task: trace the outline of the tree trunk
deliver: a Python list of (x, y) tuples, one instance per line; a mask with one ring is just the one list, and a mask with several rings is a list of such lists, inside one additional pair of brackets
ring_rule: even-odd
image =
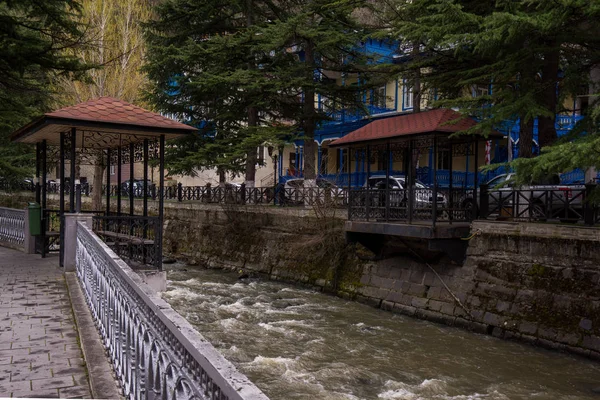
[[(413, 113), (417, 113), (421, 112), (421, 74), (420, 67), (416, 67), (413, 72), (412, 88), (413, 92)], [(414, 42), (412, 52), (413, 60), (419, 57), (419, 48), (420, 46), (418, 42)]]
[(534, 124), (532, 119), (526, 122), (524, 121), (524, 117), (521, 117), (520, 123), (519, 144), (519, 152), (518, 154), (519, 158), (533, 158), (533, 130)]
[[(256, 168), (257, 158), (257, 147), (250, 147), (246, 154), (245, 177), (245, 183), (247, 187), (254, 187), (255, 185)], [(251, 134), (254, 134), (254, 130), (258, 125), (258, 110), (254, 107), (248, 107), (248, 127), (252, 129)]]
[[(92, 197), (92, 210), (102, 210), (102, 189), (104, 177), (105, 163), (103, 151), (98, 153), (94, 167), (94, 174), (92, 186), (93, 186)], [(107, 188), (107, 197), (110, 193), (110, 188)]]
[(218, 167), (217, 170), (219, 178), (219, 187), (225, 187), (226, 179), (226, 173), (223, 167)]
[[(315, 149), (314, 135), (316, 130), (315, 123), (315, 108), (314, 101), (315, 93), (314, 86), (309, 83), (304, 89), (304, 97), (303, 110), (304, 118), (303, 122), (304, 154), (304, 180), (316, 180)], [(308, 39), (305, 45), (305, 61), (307, 68), (307, 76), (308, 82), (314, 79), (315, 58), (314, 57), (314, 44)]]
[(557, 107), (557, 87), (559, 67), (559, 52), (557, 50), (544, 53), (544, 64), (542, 70), (542, 80), (543, 88), (541, 102), (552, 114), (552, 117), (540, 116), (538, 119), (538, 139), (540, 148), (551, 145), (557, 140), (557, 135), (555, 123), (555, 119)]
[[(246, 187), (254, 187), (255, 185), (257, 154), (257, 147), (249, 147), (246, 154), (245, 177), (245, 183)], [(254, 107), (250, 106), (247, 111), (248, 117), (247, 124), (250, 129), (250, 134), (255, 135), (255, 129), (258, 125), (258, 110)], [(251, 27), (253, 24), (253, 0), (246, 0), (246, 7), (247, 27)], [(254, 69), (255, 65), (251, 62), (247, 64), (249, 69)]]

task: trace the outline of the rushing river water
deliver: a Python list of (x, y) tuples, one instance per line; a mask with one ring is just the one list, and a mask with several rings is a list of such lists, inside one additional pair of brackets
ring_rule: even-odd
[(185, 271), (170, 271), (168, 290), (162, 295), (177, 311), (185, 317), (217, 348), (273, 400), (302, 399), (537, 399), (600, 399), (600, 365), (583, 359), (472, 333), (378, 310), (366, 306), (285, 284), (260, 280), (238, 281), (235, 274), (212, 270), (189, 270)]

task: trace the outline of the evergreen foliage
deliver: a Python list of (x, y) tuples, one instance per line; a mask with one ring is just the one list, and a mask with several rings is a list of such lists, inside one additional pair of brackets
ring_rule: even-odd
[[(328, 119), (334, 110), (357, 108), (360, 102), (356, 86), (340, 85), (345, 75), (362, 71), (361, 83), (366, 90), (368, 79), (365, 58), (358, 46), (366, 31), (352, 18), (352, 12), (362, 3), (355, 1), (320, 1), (288, 0), (275, 3), (258, 0), (234, 1), (224, 4), (218, 1), (170, 0), (157, 7), (158, 19), (149, 24), (149, 63), (147, 70), (153, 85), (150, 96), (159, 109), (179, 116), (202, 129), (197, 138), (178, 143), (170, 150), (169, 172), (193, 174), (194, 170), (217, 167), (219, 171), (246, 172), (246, 181), (253, 181), (256, 147), (265, 144), (275, 146), (303, 135), (305, 146), (305, 176), (314, 178), (314, 132), (320, 122)], [(314, 99), (319, 95), (327, 98), (328, 109), (316, 110)]]
[(82, 28), (72, 17), (79, 12), (79, 4), (73, 0), (9, 0), (0, 2), (0, 151), (3, 155), (0, 159), (0, 179), (20, 182), (24, 177), (33, 175), (34, 159), (32, 146), (23, 146), (11, 143), (9, 139), (10, 133), (47, 109), (50, 102), (49, 89), (53, 75), (73, 75), (85, 71), (85, 65), (77, 58), (66, 54), (65, 49), (79, 45), (82, 38)]
[[(406, 59), (405, 70), (418, 66), (424, 72), (423, 80), (427, 88), (436, 89), (442, 98), (437, 104), (442, 106), (457, 107), (465, 114), (479, 118), (482, 122), (470, 132), (487, 134), (501, 125), (503, 121), (520, 119), (520, 157), (532, 156), (533, 118), (539, 118), (539, 139), (541, 147), (552, 144), (557, 138), (554, 123), (555, 114), (564, 110), (560, 107), (566, 98), (579, 94), (589, 84), (590, 70), (599, 60), (600, 36), (597, 27), (591, 22), (597, 20), (600, 10), (597, 4), (583, 0), (529, 0), (482, 2), (475, 0), (425, 0), (419, 1), (397, 0), (388, 11), (394, 14), (391, 24), (393, 34), (403, 38), (410, 43), (419, 43), (421, 47), (418, 55)], [(468, 89), (473, 86), (489, 86), (493, 89), (489, 95), (474, 97)]]

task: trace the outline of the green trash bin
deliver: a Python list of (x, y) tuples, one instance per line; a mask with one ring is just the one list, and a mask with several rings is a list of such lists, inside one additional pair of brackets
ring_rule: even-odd
[(40, 204), (36, 203), (29, 203), (28, 207), (29, 215), (29, 231), (31, 236), (37, 236), (42, 234), (41, 209)]

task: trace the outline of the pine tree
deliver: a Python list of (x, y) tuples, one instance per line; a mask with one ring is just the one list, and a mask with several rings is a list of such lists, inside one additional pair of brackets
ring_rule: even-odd
[(150, 97), (160, 110), (178, 115), (201, 128), (198, 136), (176, 145), (168, 155), (170, 173), (193, 174), (198, 169), (214, 168), (235, 173), (245, 173), (247, 182), (252, 186), (254, 179), (257, 147), (263, 143), (277, 141), (280, 134), (288, 133), (289, 129), (279, 127), (271, 99), (277, 90), (268, 73), (272, 61), (269, 52), (263, 52), (258, 44), (263, 38), (260, 34), (259, 27), (273, 17), (278, 8), (268, 2), (245, 0), (228, 2), (212, 1), (174, 0), (157, 6), (158, 18), (150, 24), (148, 33), (149, 53), (148, 74), (154, 84), (151, 90)]
[[(405, 40), (422, 44), (420, 56), (407, 61), (406, 68), (417, 65), (429, 72), (422, 78), (432, 87), (436, 88), (443, 98), (438, 105), (458, 107), (466, 114), (479, 117), (482, 123), (472, 131), (487, 133), (499, 127), (503, 121), (521, 119), (520, 157), (530, 157), (532, 153), (534, 119), (538, 117), (540, 146), (547, 146), (556, 141), (555, 116), (566, 97), (574, 95), (589, 78), (590, 68), (597, 57), (598, 37), (597, 29), (591, 23), (600, 11), (593, 2), (564, 0), (550, 2), (542, 0), (501, 1), (493, 2), (446, 0), (425, 0), (416, 2), (397, 0), (393, 13), (412, 17), (393, 19), (394, 33)], [(473, 98), (467, 89), (472, 85), (491, 85), (493, 92), (487, 96)]]
[[(351, 15), (363, 2), (290, 0), (274, 3), (256, 0), (235, 1), (224, 4), (218, 1), (173, 0), (158, 7), (159, 18), (151, 24), (149, 34), (150, 58), (147, 70), (154, 85), (150, 96), (160, 109), (177, 114), (202, 127), (200, 136), (186, 145), (178, 144), (169, 165), (170, 171), (192, 173), (195, 168), (219, 168), (244, 174), (249, 184), (254, 178), (256, 147), (266, 143), (274, 145), (303, 136), (305, 148), (305, 176), (312, 180), (315, 176), (315, 152), (314, 133), (321, 122), (330, 119), (333, 110), (360, 108), (361, 104), (357, 86), (339, 85), (345, 76), (360, 74), (361, 91), (370, 88), (370, 75), (365, 56), (361, 53), (360, 43), (367, 33)], [(329, 108), (320, 110), (314, 105), (317, 94), (328, 99)]]
[[(285, 11), (280, 13), (276, 19), (262, 29), (261, 34), (270, 39), (264, 43), (264, 50), (274, 53), (274, 62), (278, 67), (270, 74), (278, 86), (278, 102), (286, 115), (295, 123), (304, 145), (304, 179), (314, 180), (316, 176), (315, 154), (316, 154), (315, 132), (323, 121), (330, 120), (333, 113), (342, 111), (352, 113), (368, 114), (362, 101), (362, 94), (376, 86), (384, 83), (389, 76), (382, 72), (378, 72), (375, 55), (366, 54), (360, 43), (372, 34), (356, 17), (357, 11), (367, 9), (367, 2), (360, 1), (334, 0), (314, 1), (308, 0), (288, 0), (280, 3)], [(324, 106), (319, 109), (315, 100), (319, 95)], [(358, 81), (350, 86), (345, 81), (352, 79)]]
[(10, 133), (47, 109), (52, 100), (49, 90), (53, 75), (67, 75), (73, 77), (85, 70), (86, 66), (76, 57), (66, 54), (64, 49), (81, 45), (83, 27), (71, 17), (79, 12), (79, 4), (72, 0), (13, 0), (0, 2), (0, 85), (0, 151), (3, 155), (0, 159), (0, 179), (22, 180), (24, 176), (32, 176), (33, 158), (32, 148), (10, 143), (8, 138)]
[[(142, 102), (143, 88), (147, 83), (147, 79), (141, 68), (145, 54), (145, 46), (141, 24), (150, 19), (151, 8), (146, 0), (105, 0), (101, 2), (94, 0), (81, 0), (81, 13), (73, 16), (82, 26), (87, 26), (84, 37), (85, 45), (70, 49), (68, 53), (94, 66), (86, 74), (86, 80), (75, 80), (68, 76), (59, 76), (54, 83), (56, 94), (56, 108), (75, 104), (104, 96), (115, 97), (131, 103), (138, 104)], [(102, 187), (106, 161), (103, 151), (98, 151), (95, 158), (93, 187)], [(94, 190), (92, 200), (92, 208), (96, 210), (101, 208), (102, 194), (101, 190)]]

